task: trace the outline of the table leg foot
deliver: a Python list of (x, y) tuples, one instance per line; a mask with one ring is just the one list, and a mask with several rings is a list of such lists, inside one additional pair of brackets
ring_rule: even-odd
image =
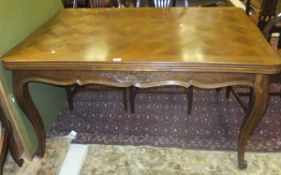
[(41, 158), (45, 157), (44, 156), (44, 152), (40, 150), (36, 152), (35, 155)]
[(247, 161), (243, 160), (238, 160), (238, 168), (241, 170), (243, 170), (247, 168)]
[(18, 166), (22, 167), (22, 166), (24, 162), (24, 160), (22, 159), (18, 159), (20, 160), (16, 160), (16, 162), (18, 165)]

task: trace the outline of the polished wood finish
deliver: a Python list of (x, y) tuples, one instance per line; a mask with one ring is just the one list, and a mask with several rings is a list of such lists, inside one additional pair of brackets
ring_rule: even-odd
[[(250, 23), (242, 10), (234, 8), (171, 8), (163, 9), (145, 8), (143, 9), (88, 9), (74, 10), (70, 9), (64, 10), (60, 13), (8, 54), (4, 60), (6, 67), (10, 69), (65, 69), (88, 70), (110, 70), (115, 71), (117, 66), (119, 71), (147, 71), (154, 70), (191, 71), (216, 72), (273, 73), (279, 73), (279, 61), (278, 56), (269, 46), (254, 24)], [(239, 69), (232, 65), (239, 65)], [(207, 22), (202, 22), (204, 18)]]
[[(246, 85), (252, 87), (256, 96), (251, 113), (246, 117), (240, 130), (238, 145), (238, 162), (241, 169), (246, 167), (244, 156), (247, 140), (261, 119), (266, 107), (268, 76), (280, 72), (281, 61), (276, 53), (270, 46), (256, 27), (248, 18), (242, 10), (235, 8), (178, 8), (156, 9), (145, 8), (141, 9), (98, 9), (64, 10), (43, 26), (17, 47), (4, 57), (4, 64), (8, 69), (12, 70), (14, 91), (19, 104), (31, 122), (36, 132), (39, 143), (38, 153), (43, 156), (45, 149), (45, 133), (43, 123), (28, 91), (28, 82), (41, 82), (61, 86), (95, 84), (99, 84), (120, 87), (132, 87), (144, 88), (168, 85), (176, 85), (186, 87), (194, 86), (202, 88), (216, 88), (235, 85)], [(209, 22), (202, 22), (203, 19)]]

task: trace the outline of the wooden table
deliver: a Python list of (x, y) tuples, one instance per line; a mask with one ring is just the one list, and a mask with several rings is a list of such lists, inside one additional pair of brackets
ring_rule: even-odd
[(262, 118), (267, 105), (268, 91), (268, 78), (270, 74), (275, 74), (279, 72), (281, 62), (279, 57), (267, 42), (257, 28), (239, 8), (187, 8), (159, 9), (143, 8), (141, 9), (94, 9), (64, 10), (43, 26), (17, 47), (4, 56), (4, 65), (12, 71), (14, 92), (18, 102), (35, 129), (39, 143), (38, 155), (43, 156), (45, 151), (45, 142), (46, 136), (41, 118), (30, 96), (28, 89), (28, 82), (39, 82), (62, 86), (67, 86), (75, 84), (82, 85), (93, 83), (118, 87), (125, 87), (134, 86), (142, 88), (166, 85), (177, 85), (187, 87), (191, 85), (203, 88), (215, 88), (236, 85), (246, 85), (254, 88), (255, 99), (251, 113), (245, 119), (239, 133), (238, 148), (238, 158), (239, 168), (243, 169), (247, 167), (244, 157), (246, 142)]

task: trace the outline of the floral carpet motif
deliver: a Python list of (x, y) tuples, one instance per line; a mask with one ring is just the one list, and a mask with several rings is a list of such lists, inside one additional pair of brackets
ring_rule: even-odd
[[(192, 149), (219, 150), (236, 150), (239, 130), (241, 123), (246, 114), (239, 105), (232, 95), (227, 100), (224, 89), (218, 92), (215, 90), (204, 90), (195, 88), (193, 101), (192, 114), (187, 115), (187, 96), (183, 93), (159, 93), (138, 93), (135, 102), (135, 113), (133, 114), (124, 110), (123, 101), (123, 93), (118, 89), (108, 89), (93, 86), (86, 88), (81, 88), (74, 97), (74, 111), (69, 111), (67, 104), (49, 132), (49, 137), (61, 136), (68, 134), (72, 129), (78, 133), (75, 143), (90, 144), (145, 145), (168, 147), (174, 147)], [(281, 99), (278, 97), (271, 96), (266, 114), (250, 139), (247, 146), (247, 150), (256, 151), (281, 151)], [(271, 90), (279, 91), (280, 86), (273, 84)], [(244, 102), (247, 103), (248, 97), (243, 97)], [(246, 91), (249, 89), (240, 89)]]
[(239, 170), (236, 163), (237, 159), (237, 154), (234, 152), (228, 151), (196, 151), (174, 148), (159, 148), (148, 146), (122, 146), (100, 145), (91, 145), (82, 170), (80, 175), (281, 175), (281, 153), (247, 153), (246, 157), (248, 161), (248, 168), (245, 170)]
[(4, 165), (3, 175), (57, 175), (59, 172), (63, 162), (68, 150), (70, 143), (66, 138), (60, 137), (59, 137), (51, 139), (47, 139), (46, 150), (46, 152), (44, 158), (40, 158), (36, 157), (31, 161), (25, 160), (25, 161), (22, 167), (19, 167), (12, 159), (10, 155), (8, 155), (7, 159)]

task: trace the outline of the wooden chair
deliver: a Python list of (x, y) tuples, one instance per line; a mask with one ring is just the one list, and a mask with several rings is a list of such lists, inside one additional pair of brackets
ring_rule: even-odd
[(71, 8), (84, 7), (88, 7), (89, 5), (89, 4), (88, 0), (62, 0), (63, 4), (65, 8)]
[[(246, 113), (250, 111), (248, 110), (251, 108), (254, 96), (253, 97), (253, 92), (252, 88), (249, 88), (249, 92), (244, 93), (240, 92), (236, 92), (233, 87), (227, 87), (226, 93), (226, 97), (228, 98), (231, 92), (233, 94), (235, 98), (242, 108)], [(263, 27), (263, 34), (266, 39), (271, 43), (272, 35), (274, 33), (279, 33), (279, 36), (278, 43), (280, 43), (281, 29), (281, 14), (278, 15), (267, 22), (266, 26)], [(270, 84), (275, 83), (281, 83), (281, 74), (279, 73), (280, 74), (270, 76), (269, 82)], [(244, 104), (240, 97), (242, 96), (246, 96), (250, 98), (249, 99), (248, 104)], [(281, 99), (281, 89), (280, 92), (269, 92), (269, 95), (272, 96), (279, 96)], [(279, 46), (279, 49), (277, 44), (277, 52), (280, 56), (280, 60), (281, 58), (281, 50)]]
[[(217, 6), (222, 3), (225, 4), (226, 4), (226, 0), (192, 0), (194, 1), (187, 0), (183, 0), (183, 5), (184, 7), (195, 6), (206, 7), (213, 6)], [(148, 5), (154, 7), (160, 8), (171, 7), (176, 7), (177, 5), (177, 0), (148, 0)], [(141, 8), (141, 0), (135, 0), (135, 7), (139, 8), (140, 6)]]
[[(129, 91), (130, 99), (130, 107), (131, 113), (134, 113), (135, 111), (135, 98), (137, 93), (141, 91), (144, 92), (153, 92), (153, 89), (152, 91), (150, 87), (149, 90), (132, 87), (131, 87)], [(153, 0), (153, 6), (157, 8), (161, 8), (174, 7), (176, 6), (176, 0)], [(183, 88), (183, 92), (186, 93), (188, 101), (187, 106), (187, 114), (191, 115), (193, 96), (193, 86), (188, 87), (190, 88)], [(198, 2), (197, 6), (215, 6), (215, 4), (222, 1), (223, 0), (204, 0), (199, 3)], [(188, 0), (184, 0), (184, 6), (186, 9), (189, 5), (189, 1)], [(141, 0), (136, 0), (136, 6), (137, 8), (141, 6)]]
[[(90, 7), (93, 8), (99, 8), (110, 7), (114, 7), (114, 2), (110, 0), (88, 0), (89, 2)], [(118, 9), (119, 8), (123, 7), (122, 6), (121, 0), (117, 0)]]
[[(272, 33), (277, 33), (281, 34), (280, 25), (281, 17), (281, 13), (279, 14), (275, 17), (276, 18), (271, 19), (265, 27), (264, 26), (263, 34), (268, 41), (270, 42), (272, 38)], [(277, 49), (277, 52), (280, 53), (280, 49)]]
[[(168, 0), (155, 0), (153, 1), (154, 3), (154, 7), (159, 8), (164, 8), (168, 7), (175, 6), (176, 1)], [(188, 7), (189, 6), (188, 4), (188, 0), (184, 0), (184, 7)]]
[[(155, 8), (160, 8), (175, 7), (176, 5), (176, 0), (153, 0), (152, 6), (157, 7)], [(134, 5), (138, 8), (141, 7), (141, 0), (136, 0), (136, 5)], [(184, 7), (188, 7), (189, 6), (188, 4), (188, 0), (184, 0)], [(150, 2), (149, 4), (151, 4)]]
[[(131, 114), (135, 112), (135, 98), (137, 93), (140, 92), (154, 92), (158, 93), (160, 91), (155, 91), (155, 88), (142, 89), (134, 87), (131, 87), (129, 90)], [(184, 93), (186, 93), (188, 101), (188, 105), (187, 103), (188, 108), (187, 113), (190, 114), (191, 114), (192, 103), (193, 91), (193, 86), (188, 87), (190, 88), (182, 88)], [(159, 8), (165, 8), (173, 6), (173, 1), (171, 0), (154, 0), (154, 7)], [(136, 5), (136, 7), (140, 7), (140, 0), (137, 0)], [(187, 7), (188, 7), (188, 1), (186, 0), (184, 0), (184, 6)]]
[[(252, 21), (256, 24), (259, 29), (265, 33), (265, 28), (270, 21), (272, 24), (272, 20), (276, 15), (276, 8), (278, 0), (263, 0), (258, 15), (252, 15), (250, 14), (251, 8), (251, 0), (246, 0), (245, 5), (245, 11)], [(252, 102), (252, 98), (249, 98), (248, 104), (243, 103), (243, 102), (240, 97), (243, 96), (247, 96), (249, 97), (253, 96), (253, 92), (252, 88), (249, 88), (249, 91), (245, 93), (246, 92), (237, 92), (234, 87), (230, 86), (226, 88), (226, 98), (229, 98), (230, 94), (233, 94), (235, 98), (239, 104), (245, 112), (248, 112), (249, 107), (250, 107)], [(271, 29), (271, 33), (273, 32), (277, 33), (281, 33), (281, 27), (276, 26)], [(281, 48), (281, 35), (279, 35), (278, 43), (277, 44), (277, 48)]]
[(111, 1), (113, 0), (62, 0), (63, 3), (65, 8), (69, 8), (69, 7), (73, 8), (84, 7), (96, 8), (111, 7), (115, 7), (115, 6), (120, 8), (122, 5), (121, 0)]
[[(180, 90), (172, 90), (172, 91), (168, 89), (169, 90), (164, 91), (161, 88), (161, 87), (157, 89), (155, 88), (140, 88), (132, 87), (129, 89), (130, 105), (130, 109), (131, 113), (135, 113), (135, 98), (138, 92), (139, 93), (186, 93), (187, 97), (187, 114), (190, 115), (192, 110), (193, 91), (193, 86), (191, 86), (188, 88), (180, 88), (177, 86), (173, 86), (169, 87), (174, 89), (177, 88), (182, 89)], [(160, 91), (161, 90), (163, 91)]]
[[(271, 19), (265, 27), (264, 26), (263, 34), (268, 41), (271, 42), (272, 37), (272, 33), (279, 33), (279, 37), (281, 34), (281, 12), (280, 14), (275, 17), (276, 18)], [(277, 83), (281, 84), (281, 73), (278, 73), (280, 74), (270, 76), (269, 82), (272, 83)], [(276, 93), (277, 92), (269, 92), (269, 95), (274, 96), (279, 96), (281, 99), (281, 90), (280, 88), (280, 92)], [(280, 56), (280, 60), (281, 58), (281, 49), (277, 47), (276, 51)], [(280, 41), (280, 36), (279, 39), (278, 44)]]
[(209, 7), (223, 6), (227, 5), (228, 1), (226, 0), (193, 0), (192, 2), (192, 0), (189, 2), (189, 6)]
[[(114, 2), (110, 0), (86, 0), (87, 3), (90, 8), (99, 8), (114, 7)], [(69, 110), (73, 110), (73, 97), (75, 93), (76, 93), (79, 86), (78, 85), (74, 85), (66, 88), (66, 92), (69, 109)], [(128, 88), (122, 88), (123, 94), (123, 99), (124, 109), (127, 110), (128, 92), (129, 91)], [(78, 0), (73, 0), (73, 8), (77, 8)], [(118, 8), (121, 8), (122, 6), (121, 1), (119, 0), (117, 0)], [(104, 87), (108, 90), (110, 88), (106, 87)]]
[(257, 24), (257, 25), (260, 29), (262, 31), (269, 21), (276, 16), (276, 8), (278, 0), (263, 0), (261, 6), (261, 10), (260, 8), (258, 16), (252, 15), (250, 15), (251, 5), (251, 0), (246, 0), (245, 7), (246, 7), (245, 11), (248, 16), (250, 16), (250, 18), (253, 22)]

